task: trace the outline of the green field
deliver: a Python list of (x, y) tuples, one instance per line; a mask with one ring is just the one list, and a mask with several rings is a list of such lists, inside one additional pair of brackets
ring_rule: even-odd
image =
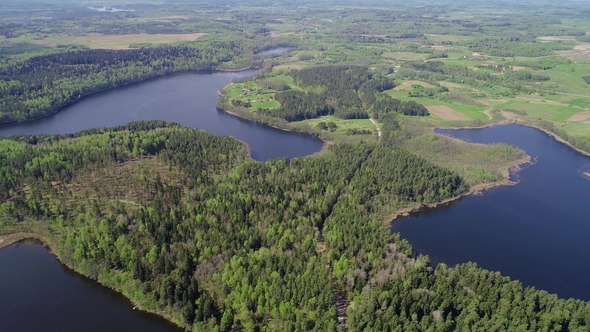
[[(331, 115), (329, 116), (324, 116), (317, 118), (313, 119), (309, 119), (295, 123), (307, 124), (315, 128), (319, 122), (334, 122), (338, 127), (334, 133), (337, 134), (345, 135), (348, 129), (366, 129), (371, 130), (375, 135), (375, 127), (372, 122), (368, 119), (355, 119), (343, 120)], [(367, 135), (359, 135), (365, 137)]]
[(528, 114), (544, 119), (556, 122), (563, 122), (572, 116), (583, 111), (583, 110), (576, 108), (566, 106), (536, 103), (528, 103), (517, 101), (510, 101), (495, 107), (499, 109), (512, 109), (525, 112)]

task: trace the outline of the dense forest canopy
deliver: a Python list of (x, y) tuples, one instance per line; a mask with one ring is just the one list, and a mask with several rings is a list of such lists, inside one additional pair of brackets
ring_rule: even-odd
[(322, 66), (314, 68), (298, 70), (292, 70), (290, 74), (296, 84), (306, 90), (304, 91), (290, 90), (276, 93), (274, 99), (281, 104), (280, 109), (263, 109), (258, 112), (265, 115), (279, 117), (291, 122), (328, 115), (333, 115), (341, 119), (368, 119), (370, 113), (374, 114), (399, 113), (406, 115), (414, 115), (425, 116), (429, 113), (424, 106), (412, 101), (406, 102), (392, 98), (382, 92), (394, 87), (393, 81), (383, 77), (376, 77), (366, 68), (359, 66)]
[(0, 123), (29, 120), (55, 113), (60, 109), (80, 99), (93, 93), (159, 76), (181, 71), (213, 70), (217, 68), (221, 62), (228, 62), (248, 51), (249, 45), (238, 39), (226, 41), (214, 41), (190, 45), (166, 46), (128, 50), (81, 50), (37, 56), (21, 62), (10, 63), (0, 68)]
[[(143, 3), (139, 1), (116, 2), (129, 12), (101, 12), (67, 1), (29, 2), (8, 0), (0, 4), (0, 123), (30, 120), (49, 115), (93, 93), (181, 71), (264, 68), (250, 80), (258, 80), (274, 94), (256, 97), (263, 106), (254, 110), (256, 98), (217, 103), (220, 108), (237, 107), (236, 114), (283, 128), (335, 131), (338, 125), (362, 124), (344, 130), (350, 140), (335, 140), (322, 154), (301, 158), (253, 162), (246, 145), (232, 138), (216, 136), (163, 121), (138, 122), (115, 128), (100, 128), (69, 135), (21, 135), (0, 139), (0, 233), (33, 232), (45, 238), (61, 261), (80, 272), (124, 293), (142, 308), (158, 313), (190, 331), (221, 331), (589, 331), (590, 305), (579, 300), (565, 300), (469, 263), (453, 267), (432, 264), (427, 256), (417, 254), (409, 243), (387, 228), (391, 211), (455, 198), (469, 190), (469, 174), (441, 167), (436, 158), (447, 151), (458, 152), (431, 132), (424, 134), (411, 126), (446, 125), (480, 125), (503, 119), (499, 99), (531, 109), (555, 105), (568, 94), (572, 114), (585, 110), (588, 102), (584, 88), (572, 94), (562, 88), (590, 83), (583, 50), (590, 40), (586, 32), (590, 7), (565, 3), (544, 8), (519, 3), (459, 2), (432, 3), (389, 1), (248, 1)], [(197, 40), (168, 44), (137, 42), (116, 46), (128, 49), (91, 48), (77, 37), (127, 36), (152, 39), (159, 34), (204, 34)], [(583, 123), (570, 124), (561, 113), (543, 110), (543, 115), (556, 113), (560, 123), (540, 119), (535, 125), (565, 138), (577, 148), (590, 149), (587, 138), (569, 137), (565, 130), (572, 127), (577, 136)], [(431, 116), (425, 105), (456, 106), (473, 121), (449, 121)], [(292, 52), (269, 59), (255, 54), (277, 46), (288, 46)], [(483, 167), (474, 174), (488, 181), (502, 177)], [(512, 147), (493, 149), (507, 158), (517, 155)], [(514, 109), (511, 114), (527, 113)]]
[(415, 256), (410, 244), (391, 233), (379, 217), (385, 206), (438, 201), (458, 195), (465, 187), (460, 176), (432, 164), (403, 149), (392, 147), (390, 142), (333, 145), (328, 152), (314, 157), (272, 160), (264, 163), (248, 161), (246, 148), (236, 140), (157, 121), (135, 123), (112, 129), (98, 129), (67, 136), (19, 136), (0, 140), (0, 184), (2, 227), (23, 227), (43, 223), (57, 243), (56, 253), (64, 262), (111, 287), (123, 290), (146, 309), (156, 310), (181, 325), (198, 330), (339, 330), (333, 290), (354, 303), (347, 311), (350, 329), (402, 330), (499, 328), (580, 330), (590, 323), (590, 309), (581, 301), (561, 300), (544, 292), (522, 288), (521, 284), (469, 264), (453, 269), (440, 265), (433, 271), (426, 256)]

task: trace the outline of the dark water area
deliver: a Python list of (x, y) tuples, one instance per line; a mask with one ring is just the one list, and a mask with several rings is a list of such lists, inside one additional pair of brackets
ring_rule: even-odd
[(436, 132), (468, 141), (487, 144), (501, 142), (517, 146), (527, 152), (536, 162), (511, 175), (513, 180), (518, 181), (518, 185), (493, 188), (478, 196), (469, 196), (445, 206), (418, 213), (392, 223), (392, 230), (399, 233), (413, 245), (416, 250), (429, 255), (433, 262), (444, 262), (451, 265), (472, 261), (486, 269), (498, 271), (512, 279), (518, 279), (525, 285), (555, 293), (562, 297), (590, 300), (590, 266), (589, 262), (590, 246), (590, 181), (582, 172), (590, 172), (590, 158), (579, 153), (537, 129), (516, 125), (505, 125), (480, 129), (440, 130)]
[(251, 70), (237, 73), (186, 73), (159, 78), (144, 82), (114, 89), (87, 97), (51, 116), (34, 121), (4, 125), (0, 125), (0, 136), (8, 136), (16, 134), (58, 134), (71, 133), (98, 127), (113, 127), (140, 120), (164, 120), (178, 123), (191, 128), (199, 128), (216, 135), (232, 136), (245, 142), (251, 147), (253, 159), (261, 161), (282, 157), (294, 158), (309, 155), (321, 150), (323, 142), (315, 136), (299, 133), (287, 132), (240, 118), (216, 109), (217, 91), (237, 78), (252, 75), (256, 72)]
[[(0, 126), (0, 136), (19, 134), (65, 134), (98, 127), (113, 127), (140, 120), (164, 120), (178, 123), (187, 127), (203, 129), (212, 134), (232, 136), (245, 142), (250, 146), (253, 158), (260, 161), (281, 157), (293, 158), (309, 155), (321, 150), (323, 142), (316, 137), (304, 134), (283, 131), (239, 118), (216, 109), (217, 91), (236, 78), (253, 75), (255, 70), (236, 73), (187, 73), (169, 76), (119, 88), (89, 96), (54, 115), (34, 121)], [(39, 243), (26, 242), (13, 245), (0, 251), (0, 331), (111, 331), (181, 331), (175, 326), (156, 316), (136, 310), (128, 299), (64, 267)], [(286, 50), (279, 49), (267, 51), (281, 53)]]
[(120, 294), (110, 290), (72, 271), (60, 264), (54, 256), (49, 253), (47, 249), (35, 241), (25, 241), (0, 250), (0, 331), (12, 332), (59, 331), (117, 332), (136, 331), (150, 332), (173, 331), (178, 332), (182, 330), (163, 319), (154, 315), (134, 310), (131, 302)]

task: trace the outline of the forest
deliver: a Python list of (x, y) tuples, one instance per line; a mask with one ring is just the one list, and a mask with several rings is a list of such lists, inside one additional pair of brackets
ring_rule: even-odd
[[(258, 112), (265, 116), (278, 117), (282, 118), (289, 122), (298, 121), (328, 115), (333, 115), (340, 119), (366, 119), (371, 114), (382, 114), (393, 113), (411, 116), (428, 116), (428, 111), (424, 106), (413, 101), (400, 101), (381, 92), (394, 88), (393, 82), (387, 78), (375, 76), (365, 68), (360, 66), (322, 66), (311, 69), (291, 70), (290, 74), (294, 82), (306, 91), (291, 90), (277, 92), (273, 98), (280, 103), (280, 109), (259, 109)], [(233, 102), (232, 106), (243, 106)]]
[[(280, 107), (254, 107), (256, 99), (219, 100), (217, 105), (243, 117), (282, 128), (311, 132), (323, 138), (335, 138), (324, 152), (309, 157), (254, 162), (244, 142), (160, 121), (137, 122), (114, 128), (98, 128), (65, 135), (19, 135), (0, 139), (0, 235), (22, 232), (38, 234), (65, 265), (124, 294), (142, 309), (156, 313), (189, 331), (586, 331), (590, 330), (590, 305), (580, 300), (560, 298), (470, 263), (453, 266), (434, 263), (388, 227), (393, 211), (440, 202), (465, 194), (471, 185), (503, 178), (490, 164), (473, 170), (448, 161), (458, 156), (491, 164), (493, 158), (472, 145), (465, 154), (431, 132), (434, 126), (478, 126), (506, 120), (501, 114), (525, 115), (513, 105), (535, 109), (567, 100), (583, 111), (589, 70), (582, 52), (566, 55), (589, 41), (586, 31), (590, 9), (545, 4), (524, 15), (531, 8), (517, 3), (492, 4), (488, 2), (429, 4), (406, 2), (393, 5), (371, 0), (360, 8), (357, 3), (299, 0), (288, 3), (262, 0), (184, 3), (124, 3), (134, 11), (106, 13), (63, 1), (35, 2), (21, 12), (18, 1), (8, 0), (0, 5), (0, 123), (27, 121), (52, 114), (90, 94), (178, 72), (264, 68), (251, 79), (274, 91), (263, 101)], [(195, 41), (170, 44), (130, 43), (127, 49), (90, 48), (77, 38), (163, 33), (204, 33)], [(556, 134), (579, 149), (590, 150), (580, 124), (534, 118), (530, 124)], [(463, 121), (439, 120), (424, 107), (439, 104), (473, 117)], [(291, 51), (268, 60), (255, 53), (278, 46), (289, 46)], [(495, 146), (491, 154), (516, 156), (516, 147)], [(582, 97), (560, 94), (574, 86)], [(377, 121), (380, 137), (368, 118)], [(331, 136), (338, 129), (349, 137)]]
[[(206, 41), (191, 45), (162, 46), (127, 50), (77, 50), (36, 56), (22, 61), (11, 61), (0, 67), (0, 123), (24, 121), (50, 115), (82, 98), (94, 93), (168, 74), (184, 71), (209, 71), (217, 69), (220, 63), (240, 58), (252, 49), (252, 45), (238, 38), (232, 40)], [(246, 59), (242, 66), (248, 67), (254, 65), (257, 60), (251, 61)]]
[(60, 260), (88, 276), (131, 297), (144, 309), (159, 312), (179, 325), (197, 331), (266, 330), (340, 331), (334, 297), (341, 296), (351, 303), (347, 312), (350, 330), (423, 330), (484, 329), (561, 330), (580, 331), (590, 325), (590, 309), (583, 301), (563, 300), (539, 290), (523, 289), (522, 284), (470, 264), (450, 268), (442, 264), (431, 268), (428, 257), (415, 254), (410, 244), (389, 230), (379, 217), (386, 207), (435, 202), (456, 196), (467, 189), (461, 177), (400, 148), (392, 147), (390, 141), (333, 144), (325, 154), (305, 158), (272, 160), (264, 163), (250, 161), (246, 147), (233, 138), (216, 136), (160, 121), (134, 123), (112, 129), (95, 129), (71, 135), (17, 136), (0, 140), (0, 212), (2, 229), (47, 228)]

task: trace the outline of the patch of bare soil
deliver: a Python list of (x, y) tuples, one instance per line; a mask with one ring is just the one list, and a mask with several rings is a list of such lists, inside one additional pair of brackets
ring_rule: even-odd
[(589, 59), (590, 57), (590, 43), (580, 43), (579, 45), (573, 46), (575, 47), (571, 50), (556, 51), (557, 54), (573, 59)]
[(286, 32), (274, 31), (270, 31), (270, 34), (271, 38), (277, 38), (285, 36), (294, 35), (297, 33), (293, 32)]
[(518, 115), (514, 113), (506, 111), (501, 111), (501, 114), (505, 119), (510, 120), (518, 117)]
[(573, 36), (544, 36), (542, 37), (537, 37), (542, 41), (560, 41), (575, 40), (575, 37)]
[(440, 118), (444, 120), (455, 121), (467, 121), (471, 120), (471, 118), (445, 105), (437, 105), (435, 106), (430, 106), (426, 107), (431, 114)]
[(587, 120), (590, 119), (590, 111), (585, 111), (576, 114), (567, 119), (566, 121), (571, 122), (582, 122)]
[(430, 84), (421, 81), (415, 80), (409, 80), (411, 81), (406, 81), (398, 85), (393, 89), (396, 90), (401, 90), (406, 88), (410, 88), (414, 85), (418, 85), (422, 86), (426, 88), (433, 88), (434, 86)]

